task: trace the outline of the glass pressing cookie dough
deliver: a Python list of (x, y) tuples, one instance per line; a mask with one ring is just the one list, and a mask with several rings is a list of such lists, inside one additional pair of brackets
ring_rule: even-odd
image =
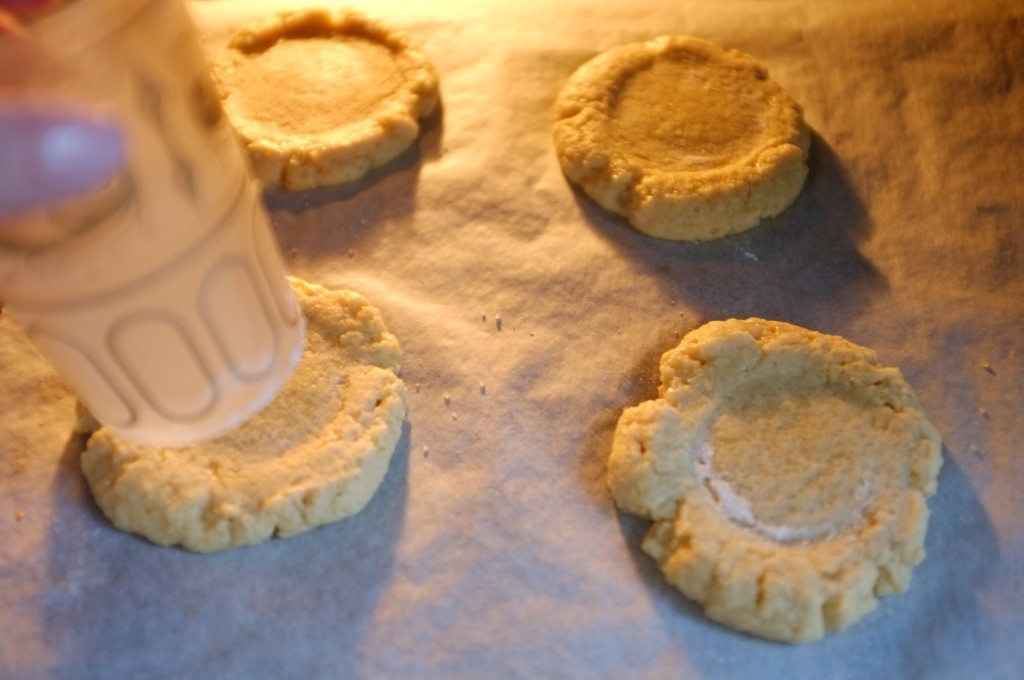
[(708, 617), (735, 629), (783, 642), (808, 642), (857, 622), (877, 605), (877, 596), (903, 591), (910, 585), (912, 568), (923, 559), (928, 513), (925, 496), (935, 493), (941, 463), (941, 440), (900, 371), (880, 365), (872, 351), (835, 336), (821, 334), (781, 322), (736, 319), (712, 322), (690, 333), (661, 359), (659, 398), (624, 410), (617, 425), (609, 462), (609, 486), (619, 508), (655, 521), (641, 545), (658, 563), (669, 582), (703, 607)]
[(606, 210), (625, 216), (635, 228), (654, 237), (675, 240), (710, 240), (752, 228), (764, 217), (777, 215), (794, 201), (806, 180), (810, 132), (803, 119), (801, 108), (780, 86), (768, 78), (767, 69), (748, 55), (688, 36), (664, 36), (647, 42), (618, 46), (604, 52), (580, 67), (563, 86), (555, 106), (554, 142), (564, 174)]
[(438, 103), (438, 78), (434, 67), (407, 36), (352, 12), (312, 9), (272, 16), (238, 31), (211, 66), (223, 94), (225, 111), (246, 146), (256, 175), (268, 186), (296, 190), (332, 185), (353, 180), (394, 158), (411, 145), (420, 132), (420, 121), (431, 113)]
[[(406, 413), (406, 391), (399, 375), (401, 356), (398, 340), (389, 333), (378, 310), (355, 292), (330, 290), (292, 278), (292, 283), (307, 322), (307, 345), (291, 380), (268, 407), (229, 435), (186, 447), (164, 448), (137, 445), (121, 440), (103, 427), (91, 435), (82, 458), (82, 470), (98, 506), (119, 529), (139, 534), (160, 545), (176, 545), (202, 553), (258, 543), (272, 536), (287, 537), (358, 513), (369, 501), (384, 478), (401, 432)], [(83, 413), (77, 429), (87, 431), (99, 426)]]

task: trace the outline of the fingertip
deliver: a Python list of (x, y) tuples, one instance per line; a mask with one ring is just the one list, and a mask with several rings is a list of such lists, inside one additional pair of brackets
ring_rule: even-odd
[(11, 212), (28, 209), (63, 200), (99, 187), (118, 171), (123, 162), (124, 146), (119, 128), (111, 121), (79, 114), (19, 110), (0, 112), (0, 210)]
[(95, 188), (108, 180), (121, 167), (123, 151), (122, 140), (118, 129), (109, 122), (86, 119), (63, 120), (43, 132), (39, 140), (39, 153), (41, 170), (52, 184), (53, 190), (63, 196), (68, 196)]

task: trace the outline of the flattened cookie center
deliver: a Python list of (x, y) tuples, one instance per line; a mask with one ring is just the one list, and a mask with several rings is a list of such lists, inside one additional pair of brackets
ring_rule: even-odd
[(670, 170), (696, 170), (716, 168), (729, 164), (762, 146), (767, 124), (765, 95), (749, 85), (745, 86), (731, 71), (716, 69), (697, 60), (674, 58), (655, 59), (648, 68), (635, 73), (624, 82), (610, 110), (611, 133), (625, 142), (626, 155), (650, 168), (651, 164)]
[(698, 462), (698, 472), (716, 504), (727, 518), (772, 540), (785, 543), (826, 538), (857, 526), (865, 517), (880, 480), (880, 468), (886, 464), (870, 451), (880, 434), (863, 407), (832, 393), (818, 391), (803, 395), (752, 393), (726, 406), (714, 421)]
[[(269, 129), (289, 134), (315, 134), (372, 119), (375, 113), (401, 85), (401, 73), (389, 49), (382, 45), (358, 38), (313, 37), (300, 40), (281, 40), (266, 50), (249, 56), (239, 64), (236, 76), (241, 86), (233, 88), (233, 105), (244, 115)], [(246, 81), (259, 86), (245, 86)]]

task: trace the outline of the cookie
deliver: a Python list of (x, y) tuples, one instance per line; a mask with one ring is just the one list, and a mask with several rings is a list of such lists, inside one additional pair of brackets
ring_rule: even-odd
[(935, 493), (941, 463), (941, 439), (898, 370), (880, 365), (874, 352), (842, 339), (779, 322), (752, 319), (711, 322), (685, 336), (678, 347), (662, 355), (659, 398), (625, 409), (616, 427), (607, 479), (618, 507), (654, 521), (641, 546), (657, 562), (668, 581), (701, 606), (708, 617), (729, 627), (774, 640), (796, 643), (812, 641), (857, 622), (877, 605), (877, 597), (907, 589), (913, 567), (922, 560), (929, 512), (924, 497)]
[[(116, 527), (163, 545), (176, 544), (196, 552), (214, 551), (258, 543), (272, 536), (286, 537), (353, 515), (365, 506), (383, 480), (400, 435), (406, 412), (406, 392), (399, 375), (401, 356), (397, 339), (389, 333), (378, 310), (355, 292), (329, 290), (292, 278), (292, 283), (307, 321), (307, 344), (293, 377), (268, 407), (231, 433), (220, 438), (180, 448), (158, 448), (128, 443), (103, 427), (91, 435), (81, 459), (82, 469), (97, 505)], [(79, 430), (88, 425), (88, 418), (81, 418)]]
[(563, 86), (555, 106), (554, 142), (563, 173), (604, 209), (625, 217), (637, 230), (662, 239), (700, 241), (718, 238), (752, 228), (763, 218), (777, 215), (794, 201), (806, 180), (810, 133), (799, 106), (780, 86), (768, 78), (767, 69), (748, 55), (689, 36), (663, 36), (648, 42), (618, 46), (604, 52), (580, 67)]
[(438, 77), (434, 67), (407, 36), (353, 12), (312, 9), (276, 15), (237, 31), (210, 67), (222, 91), (224, 110), (246, 146), (255, 174), (266, 186), (300, 190), (349, 182), (394, 158), (410, 146), (420, 133), (420, 121), (434, 110), (438, 102)]

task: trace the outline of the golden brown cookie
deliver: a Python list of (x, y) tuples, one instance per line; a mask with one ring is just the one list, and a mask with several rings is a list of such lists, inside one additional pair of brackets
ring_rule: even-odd
[(235, 32), (222, 54), (212, 62), (212, 70), (222, 90), (225, 111), (246, 146), (256, 175), (268, 186), (299, 190), (351, 181), (394, 158), (411, 145), (420, 132), (420, 121), (433, 111), (438, 101), (438, 78), (434, 67), (407, 36), (352, 12), (311, 9), (273, 16)]
[[(192, 551), (214, 551), (257, 543), (273, 536), (286, 537), (356, 514), (366, 505), (382, 481), (399, 438), (406, 411), (405, 388), (398, 375), (401, 357), (398, 342), (387, 330), (379, 312), (360, 295), (347, 291), (332, 291), (293, 278), (292, 282), (308, 324), (306, 346), (294, 375), (269, 407), (226, 436), (186, 447), (162, 448), (131, 444), (102, 427), (89, 438), (81, 466), (98, 506), (117, 527), (163, 545), (177, 544)], [(89, 418), (81, 417), (78, 430), (89, 428)]]
[(769, 77), (766, 68), (749, 56), (691, 36), (663, 36), (648, 42), (618, 46), (599, 55), (580, 67), (565, 84), (555, 106), (554, 144), (565, 175), (606, 210), (625, 216), (636, 229), (653, 236), (673, 240), (708, 240), (749, 229), (765, 217), (777, 215), (795, 200), (806, 178), (810, 134), (799, 105)]
[(941, 464), (941, 439), (898, 370), (880, 365), (874, 353), (840, 338), (778, 322), (736, 319), (709, 323), (685, 336), (679, 346), (662, 356), (660, 398), (626, 409), (618, 422), (609, 463), (609, 484), (619, 508), (655, 521), (643, 542), (643, 550), (657, 561), (669, 582), (703, 607), (708, 617), (736, 629), (779, 641), (808, 642), (857, 622), (877, 605), (877, 597), (907, 589), (913, 567), (923, 559), (928, 513), (925, 496), (934, 493)]

